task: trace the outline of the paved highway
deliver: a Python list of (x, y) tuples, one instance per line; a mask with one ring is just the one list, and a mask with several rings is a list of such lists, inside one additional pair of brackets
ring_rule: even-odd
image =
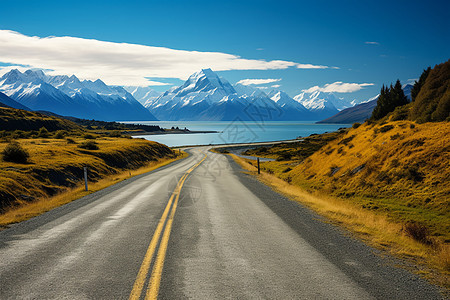
[(394, 267), (395, 260), (381, 257), (377, 252), (354, 239), (347, 233), (329, 224), (304, 207), (283, 197), (244, 173), (228, 156), (207, 152), (206, 146), (189, 150), (192, 156), (160, 169), (125, 181), (0, 232), (0, 299), (257, 299), (441, 299), (438, 290), (407, 271)]

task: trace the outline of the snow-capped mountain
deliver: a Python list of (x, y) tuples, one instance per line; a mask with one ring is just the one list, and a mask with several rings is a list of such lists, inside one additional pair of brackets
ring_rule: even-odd
[(210, 69), (204, 69), (188, 77), (187, 81), (181, 86), (172, 88), (155, 99), (150, 99), (144, 104), (158, 119), (165, 120), (233, 120), (237, 118), (244, 120), (316, 120), (333, 115), (338, 109), (318, 113), (304, 107), (302, 103), (291, 98), (285, 93), (280, 91), (272, 92), (268, 95), (258, 88), (238, 84), (233, 86), (226, 80), (218, 76)]
[(155, 120), (156, 118), (147, 110), (129, 93), (123, 87), (109, 86), (100, 80), (92, 81), (88, 80), (80, 81), (75, 75), (69, 76), (64, 75), (56, 76), (52, 76), (46, 75), (42, 70), (28, 70), (23, 73), (17, 70), (12, 70), (0, 78), (0, 90), (8, 96), (21, 104), (26, 106), (34, 110), (43, 110), (52, 112), (61, 115), (72, 116), (80, 118), (96, 119), (101, 120), (143, 120)]
[(158, 91), (154, 90), (149, 87), (144, 87), (128, 86), (124, 86), (124, 89), (127, 91), (137, 100), (144, 106), (145, 102), (154, 100), (159, 97), (162, 93)]
[(309, 111), (300, 103), (301, 102), (296, 101), (284, 92), (283, 91), (279, 91), (273, 90), (268, 95), (269, 98), (283, 108), (292, 108), (305, 112)]
[(312, 110), (331, 109), (335, 109), (339, 110), (339, 111), (352, 106), (351, 102), (345, 100), (341, 98), (336, 97), (333, 93), (329, 93), (318, 91), (310, 93), (303, 92), (293, 98), (295, 100), (303, 104), (307, 109)]
[(235, 90), (231, 84), (223, 78), (219, 78), (211, 69), (204, 69), (199, 72), (195, 73), (189, 77), (187, 81), (181, 86), (172, 88), (154, 100), (148, 100), (144, 105), (161, 120), (222, 120), (231, 118), (232, 114), (229, 112), (237, 109), (241, 111), (246, 107), (239, 98)]
[(247, 85), (237, 84), (233, 86), (238, 95), (238, 96), (245, 97), (256, 97), (267, 96), (261, 89)]
[(412, 98), (411, 97), (411, 91), (413, 87), (413, 85), (409, 84), (404, 84), (402, 87), (403, 90), (405, 95), (410, 102), (411, 102)]
[(297, 95), (293, 99), (300, 103), (307, 109), (312, 112), (316, 113), (319, 117), (319, 119), (331, 116), (340, 111), (338, 110), (351, 106), (346, 104), (344, 105), (340, 102), (343, 101), (339, 99), (331, 93), (326, 93), (317, 91), (310, 93), (303, 92)]

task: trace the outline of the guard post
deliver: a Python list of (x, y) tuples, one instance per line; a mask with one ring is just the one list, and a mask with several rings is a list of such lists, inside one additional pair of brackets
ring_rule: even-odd
[(88, 191), (88, 172), (87, 174), (88, 168), (86, 167), (84, 167), (84, 174), (85, 186), (85, 190)]

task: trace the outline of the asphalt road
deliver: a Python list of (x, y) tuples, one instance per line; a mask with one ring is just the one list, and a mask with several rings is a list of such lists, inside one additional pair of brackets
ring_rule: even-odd
[(192, 156), (160, 169), (125, 181), (0, 232), (0, 299), (153, 299), (157, 296), (161, 299), (432, 299), (441, 299), (438, 289), (407, 271), (394, 266), (397, 262), (393, 259), (382, 257), (374, 250), (353, 238), (347, 233), (329, 224), (304, 207), (283, 197), (244, 173), (229, 157), (208, 152), (206, 147), (190, 149)]

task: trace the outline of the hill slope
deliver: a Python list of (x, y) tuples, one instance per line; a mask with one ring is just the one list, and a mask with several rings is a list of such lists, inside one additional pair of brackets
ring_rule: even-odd
[(357, 122), (362, 123), (371, 116), (372, 112), (376, 105), (378, 96), (375, 99), (365, 103), (359, 104), (353, 107), (347, 108), (341, 111), (335, 115), (324, 120), (317, 122), (318, 123), (332, 123), (345, 124), (345, 123), (349, 124)]
[(4, 93), (0, 92), (0, 107), (9, 107), (13, 108), (26, 110), (30, 110), (29, 108), (23, 105), (12, 99), (6, 95)]
[[(175, 156), (172, 150), (166, 146), (158, 143), (140, 139), (116, 138), (104, 137), (95, 139), (98, 150), (89, 150), (79, 147), (88, 140), (75, 136), (70, 136), (72, 140), (71, 144), (65, 139), (22, 139), (18, 140), (22, 147), (29, 152), (30, 156), (29, 162), (25, 164), (0, 161), (0, 213), (9, 207), (55, 195), (83, 182), (83, 167), (89, 167), (89, 182), (95, 182), (109, 175), (118, 174), (126, 170), (136, 169), (163, 158), (174, 158)], [(0, 153), (8, 144), (0, 141)]]
[(33, 112), (11, 108), (0, 107), (0, 129), (8, 131), (19, 130), (27, 131), (36, 130), (36, 131), (43, 127), (45, 127), (48, 131), (65, 130), (82, 130), (82, 127), (68, 120), (63, 119), (51, 116), (47, 116), (37, 112)]
[(450, 120), (450, 60), (446, 62), (435, 66), (430, 72), (424, 84), (420, 90), (415, 100), (411, 105), (409, 113), (409, 119), (414, 120), (421, 123), (426, 122), (436, 122)]
[[(355, 129), (350, 129), (345, 135), (331, 142), (287, 172), (278, 174), (283, 178), (290, 178), (293, 184), (320, 191), (355, 201), (365, 208), (382, 212), (402, 221), (419, 221), (427, 225), (435, 235), (446, 241), (450, 241), (450, 185), (450, 169), (448, 165), (450, 158), (450, 123), (444, 122), (418, 125), (408, 121), (398, 121), (380, 125), (370, 125), (366, 123)], [(264, 163), (269, 167), (281, 170), (278, 162)], [(292, 162), (287, 162), (285, 166), (292, 165)]]

